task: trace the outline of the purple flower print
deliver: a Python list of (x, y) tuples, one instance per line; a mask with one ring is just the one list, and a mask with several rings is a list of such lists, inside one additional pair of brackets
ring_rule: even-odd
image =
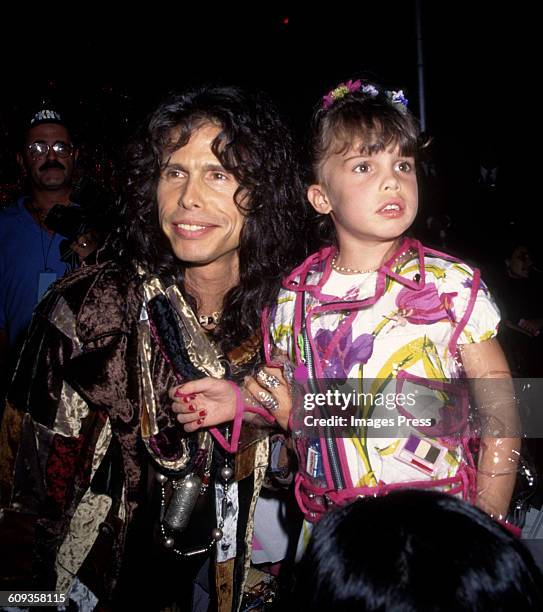
[(398, 315), (412, 324), (426, 324), (449, 319), (452, 313), (452, 299), (458, 293), (445, 293), (439, 294), (434, 283), (430, 283), (420, 290), (414, 290), (407, 287), (401, 290), (396, 298), (396, 305), (399, 310)]
[[(469, 277), (471, 278), (467, 278), (462, 282), (462, 286), (465, 288), (472, 289), (473, 285), (473, 278)], [(479, 289), (482, 290), (485, 295), (489, 297), (490, 295), (487, 285), (481, 280), (480, 279), (479, 285)]]
[(316, 345), (321, 362), (323, 366), (323, 373), (326, 378), (338, 378), (345, 379), (355, 364), (365, 364), (372, 355), (373, 349), (374, 338), (372, 334), (363, 334), (357, 337), (353, 343), (352, 334), (352, 329), (345, 333), (341, 339), (330, 352), (330, 344), (337, 333), (341, 333), (341, 328), (334, 332), (328, 330), (322, 329), (318, 331), (315, 337)]

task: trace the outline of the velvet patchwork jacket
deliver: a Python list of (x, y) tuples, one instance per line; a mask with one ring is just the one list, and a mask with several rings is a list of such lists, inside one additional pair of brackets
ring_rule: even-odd
[[(109, 600), (122, 570), (126, 539), (135, 518), (147, 502), (147, 476), (149, 456), (141, 437), (142, 406), (149, 389), (142, 380), (140, 319), (144, 297), (141, 279), (110, 262), (83, 268), (56, 283), (38, 306), (7, 398), (0, 440), (0, 489), (4, 520), (0, 528), (0, 537), (11, 546), (12, 553), (2, 569), (6, 587), (67, 591), (76, 576), (101, 600)], [(219, 610), (236, 608), (239, 596), (233, 584), (242, 585), (252, 541), (252, 515), (267, 463), (267, 435), (261, 431), (249, 431), (245, 424), (235, 466), (239, 490), (240, 519), (237, 523), (237, 554), (223, 562), (216, 575)], [(169, 409), (168, 389), (177, 382), (171, 364), (151, 339), (147, 353), (148, 380), (152, 380), (152, 402), (157, 408), (153, 419), (159, 431), (178, 431), (177, 436), (186, 436)], [(183, 440), (183, 448), (190, 450), (192, 441)]]

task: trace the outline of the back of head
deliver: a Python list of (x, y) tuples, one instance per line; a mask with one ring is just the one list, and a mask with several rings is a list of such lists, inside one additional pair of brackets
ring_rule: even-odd
[(363, 499), (325, 515), (316, 527), (313, 536), (300, 567), (296, 590), (296, 602), (302, 610), (382, 611), (457, 610), (473, 611), (500, 610), (541, 610), (543, 605), (543, 579), (530, 554), (518, 540), (482, 511), (449, 495), (417, 490), (405, 490), (382, 497)]

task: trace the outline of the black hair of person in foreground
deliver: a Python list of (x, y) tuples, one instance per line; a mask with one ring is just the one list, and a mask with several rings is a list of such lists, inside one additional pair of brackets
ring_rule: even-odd
[(361, 499), (325, 515), (316, 527), (304, 557), (300, 564), (295, 588), (294, 609), (314, 612), (336, 610), (344, 612), (383, 611), (459, 610), (457, 611), (543, 610), (543, 577), (529, 552), (519, 540), (481, 510), (447, 494), (414, 490), (402, 490), (382, 497)]

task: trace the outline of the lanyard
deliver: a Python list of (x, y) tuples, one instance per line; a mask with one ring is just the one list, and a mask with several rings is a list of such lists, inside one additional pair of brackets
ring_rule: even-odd
[(38, 225), (40, 233), (41, 247), (42, 256), (43, 262), (43, 272), (49, 272), (53, 270), (48, 267), (48, 259), (50, 252), (56, 233), (53, 233), (51, 236), (46, 250), (44, 240), (44, 231), (40, 225)]

